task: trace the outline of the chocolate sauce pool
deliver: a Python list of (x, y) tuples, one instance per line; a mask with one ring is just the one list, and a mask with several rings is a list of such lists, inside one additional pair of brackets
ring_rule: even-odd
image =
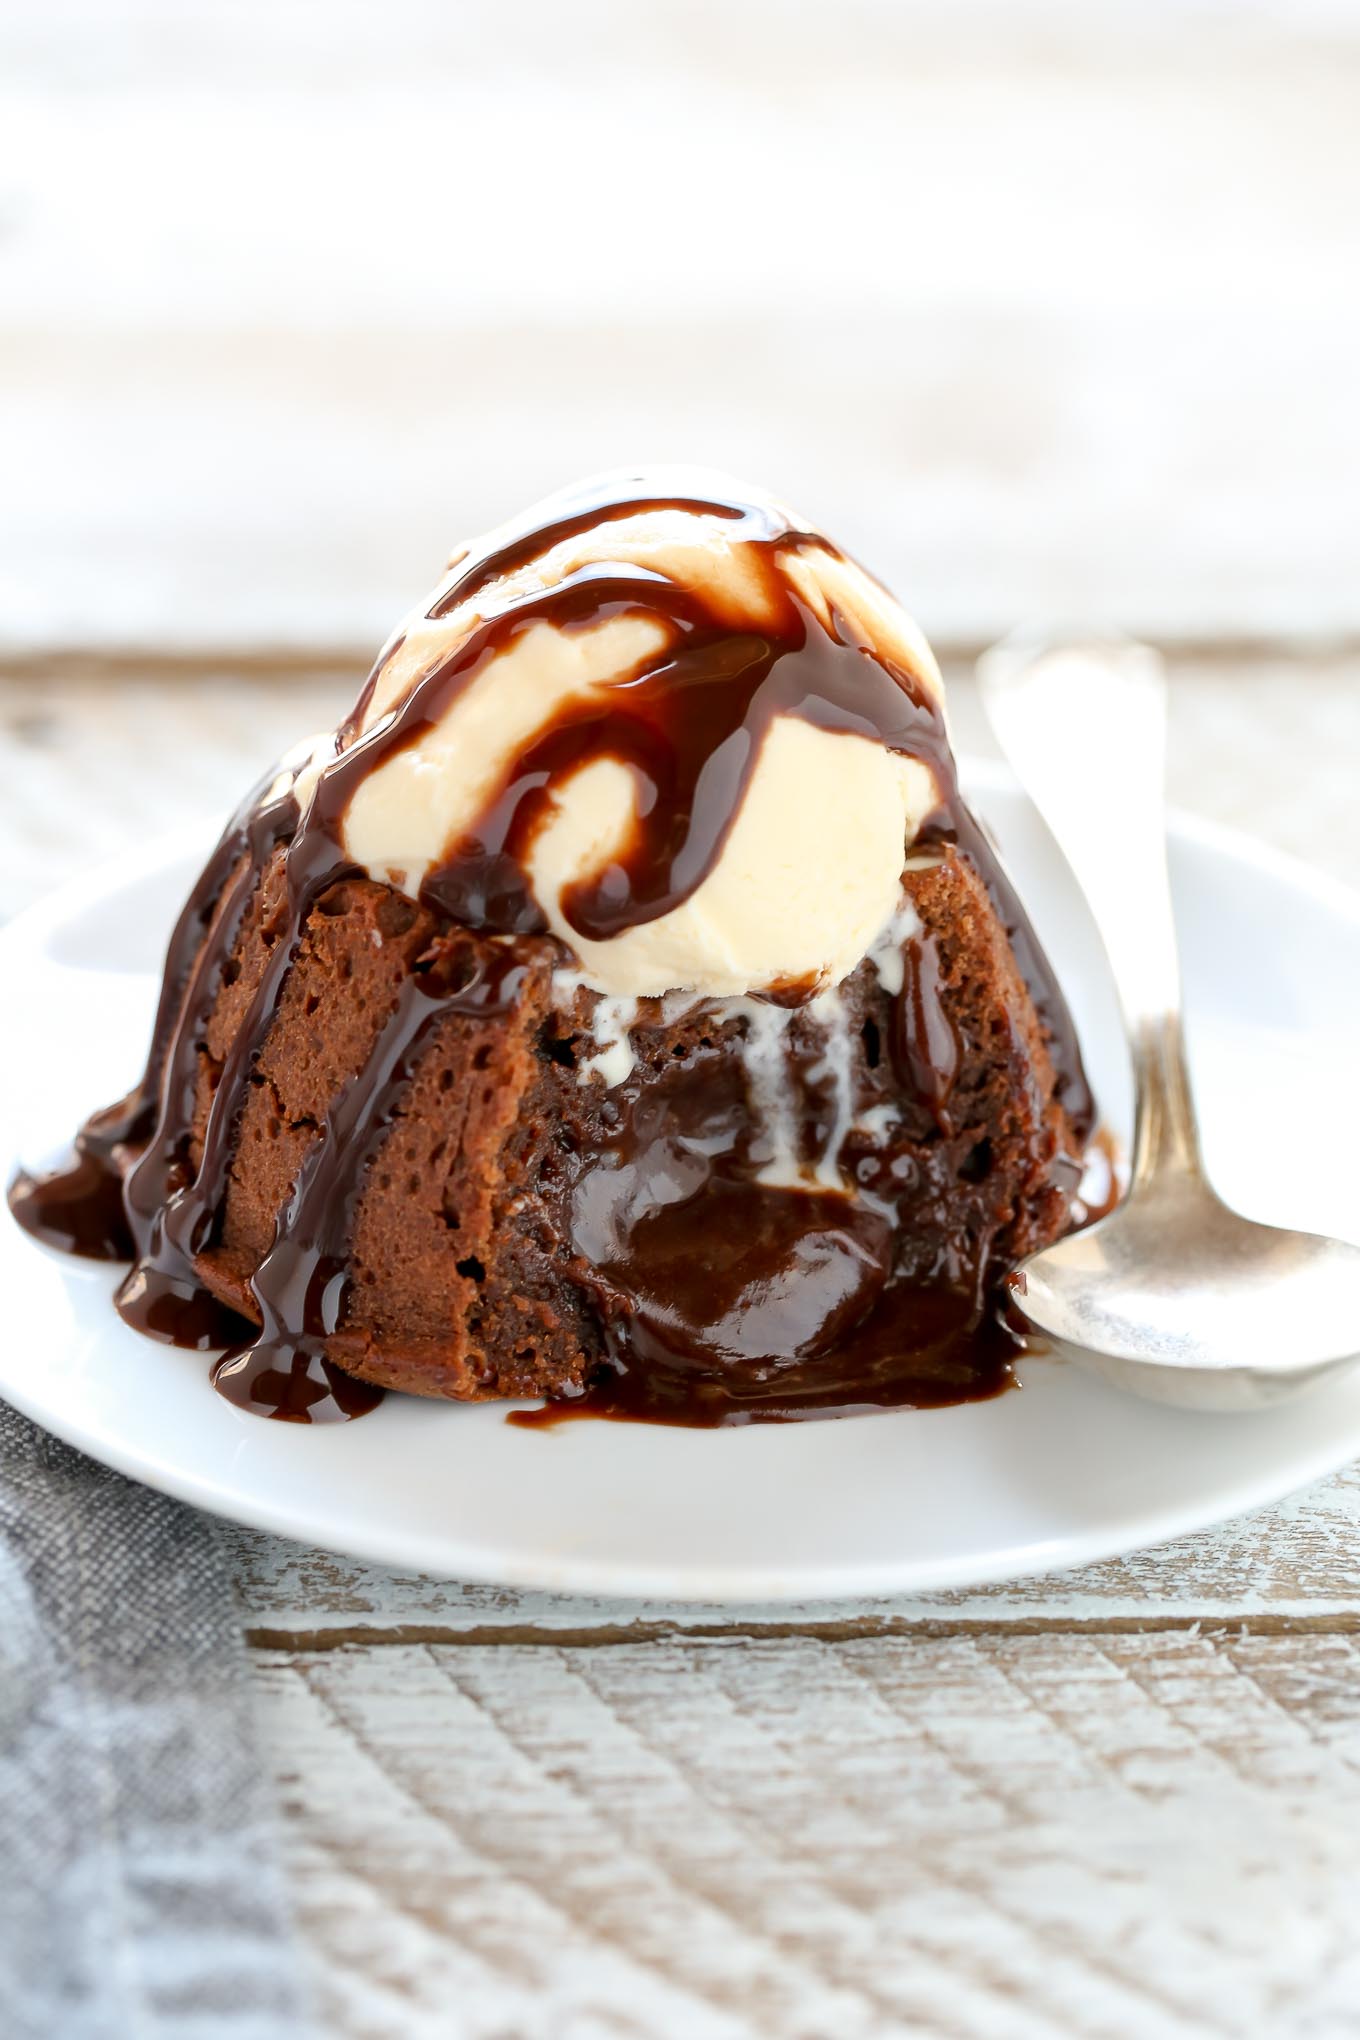
[[(381, 1397), (327, 1358), (326, 1340), (345, 1325), (347, 1244), (366, 1173), (431, 1030), (453, 1014), (510, 1011), (524, 973), (513, 939), (544, 936), (525, 867), (558, 788), (584, 765), (606, 756), (627, 767), (637, 790), (634, 828), (604, 871), (564, 895), (566, 919), (584, 937), (601, 941), (681, 905), (712, 871), (737, 816), (765, 733), (779, 715), (870, 738), (930, 765), (942, 799), (921, 840), (963, 850), (985, 881), (1049, 1036), (1061, 1099), (1079, 1142), (1091, 1130), (1092, 1106), (1066, 1004), (999, 863), (959, 796), (944, 725), (931, 689), (837, 615), (827, 630), (780, 571), (781, 552), (832, 548), (754, 504), (642, 495), (627, 482), (584, 492), (548, 527), (526, 521), (495, 546), (465, 556), (430, 616), (445, 615), (563, 539), (650, 510), (680, 508), (728, 519), (762, 581), (764, 602), (743, 629), (696, 590), (629, 562), (595, 562), (505, 602), (414, 683), (394, 711), (362, 728), (389, 646), (303, 802), (291, 773), (271, 774), (234, 816), (186, 904), (171, 941), (147, 1067), (134, 1092), (80, 1129), (71, 1165), (47, 1177), (18, 1176), (8, 1194), (16, 1220), (49, 1246), (133, 1264), (116, 1297), (120, 1314), (149, 1336), (198, 1350), (227, 1349), (212, 1377), (229, 1399), (267, 1415), (305, 1423), (354, 1417)], [(736, 1059), (714, 1076), (713, 1126), (694, 1146), (694, 1099), (668, 1124), (660, 1100), (633, 1099), (614, 1166), (584, 1171), (572, 1211), (572, 1250), (600, 1286), (608, 1361), (592, 1394), (567, 1407), (688, 1422), (753, 1421), (875, 1406), (964, 1400), (1005, 1387), (1016, 1347), (989, 1306), (981, 1261), (907, 1280), (895, 1273), (894, 1200), (773, 1187), (761, 1181)], [(362, 1068), (331, 1102), (251, 1287), (251, 1317), (230, 1310), (202, 1282), (199, 1259), (217, 1240), (247, 1091), (314, 907), (354, 870), (343, 850), (343, 819), (360, 784), (389, 759), (418, 742), (519, 634), (545, 621), (568, 633), (639, 611), (664, 624), (666, 642), (602, 695), (566, 704), (492, 790), (477, 821), (425, 877), (419, 898), (448, 928), (508, 938), (504, 964), (470, 974), (453, 941), (409, 977)], [(892, 1015), (890, 1052), (899, 1075), (947, 1136), (960, 1048), (939, 994), (937, 961), (929, 940), (914, 953)], [(206, 1038), (264, 862), (284, 849), (284, 921), (216, 1081), (197, 1154), (193, 1135)], [(792, 986), (775, 996), (795, 1008), (812, 988)], [(630, 1299), (624, 1319), (608, 1305), (620, 1292)]]

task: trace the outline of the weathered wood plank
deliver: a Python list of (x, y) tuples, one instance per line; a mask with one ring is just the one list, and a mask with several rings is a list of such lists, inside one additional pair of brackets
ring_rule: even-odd
[(1353, 1637), (1244, 1638), (1231, 1632), (1128, 1636), (677, 1639), (603, 1649), (462, 1646), (257, 1657), (267, 1735), (284, 1791), (289, 1848), (331, 2029), (345, 2034), (590, 2035), (931, 2036), (1338, 2035), (1358, 2030), (1360, 1969), (1352, 1923), (1360, 1869), (1360, 1651)]
[(231, 1532), (243, 1609), (257, 1640), (315, 1649), (347, 1640), (552, 1640), (565, 1634), (587, 1640), (743, 1631), (771, 1635), (810, 1630), (830, 1637), (903, 1631), (1041, 1626), (1167, 1628), (1226, 1620), (1268, 1630), (1315, 1627), (1360, 1631), (1360, 1470), (1359, 1465), (1283, 1504), (1187, 1540), (1057, 1577), (964, 1592), (822, 1604), (724, 1608), (524, 1593), (408, 1575), (298, 1547), (245, 1529)]

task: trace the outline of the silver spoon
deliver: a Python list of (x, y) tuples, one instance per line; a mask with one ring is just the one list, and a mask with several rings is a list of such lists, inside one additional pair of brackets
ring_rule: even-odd
[(1135, 1093), (1135, 1127), (1130, 1188), (1116, 1212), (1027, 1259), (1010, 1279), (1014, 1301), (1029, 1325), (1061, 1355), (1096, 1369), (1121, 1387), (1155, 1399), (1216, 1411), (1260, 1408), (1314, 1383), (1360, 1356), (1360, 1248), (1333, 1239), (1251, 1223), (1220, 1201), (1205, 1175), (1184, 1051), (1179, 967), (1166, 859), (1163, 795), (1167, 687), (1159, 657), (1145, 645), (1093, 636), (1074, 640), (1009, 639), (985, 654), (978, 669), (984, 702), (1006, 756), (1061, 847), (1091, 907), (1107, 951), (1129, 1034)]

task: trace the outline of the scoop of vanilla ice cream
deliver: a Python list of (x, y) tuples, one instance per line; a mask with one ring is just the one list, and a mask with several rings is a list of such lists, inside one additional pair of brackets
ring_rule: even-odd
[[(777, 717), (765, 734), (731, 829), (711, 870), (681, 905), (604, 940), (587, 939), (569, 925), (561, 901), (571, 884), (596, 876), (629, 833), (636, 790), (629, 770), (605, 756), (585, 764), (563, 783), (529, 854), (527, 877), (549, 927), (576, 958), (580, 981), (607, 996), (633, 998), (682, 991), (709, 996), (741, 995), (795, 979), (835, 985), (857, 966), (898, 909), (905, 850), (939, 797), (930, 768), (862, 735), (823, 730), (794, 717)], [(568, 705), (600, 693), (669, 643), (666, 622), (641, 608), (568, 632), (540, 618), (516, 632), (417, 741), (380, 763), (357, 788), (343, 823), (345, 851), (373, 876), (414, 894), (454, 841), (471, 829), (519, 757)], [(463, 558), (399, 631), (378, 669), (358, 730), (370, 730), (481, 626), (594, 563), (623, 563), (693, 588), (736, 630), (758, 628), (769, 607), (768, 585), (732, 518), (677, 505), (608, 517), (562, 539), (440, 616), (433, 614), (458, 580)], [(942, 705), (942, 682), (924, 637), (889, 594), (854, 564), (822, 546), (781, 551), (779, 567), (796, 596), (824, 622), (834, 613), (916, 675)], [(639, 495), (762, 499), (710, 475), (668, 470), (639, 485)], [(564, 513), (550, 500), (533, 515), (546, 527)], [(476, 550), (496, 549), (495, 533)]]

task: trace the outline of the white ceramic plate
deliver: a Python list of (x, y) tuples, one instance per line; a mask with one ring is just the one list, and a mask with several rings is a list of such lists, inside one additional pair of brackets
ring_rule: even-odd
[[(537, 1432), (507, 1426), (502, 1407), (463, 1408), (393, 1396), (360, 1423), (307, 1430), (238, 1413), (209, 1388), (207, 1360), (148, 1342), (125, 1328), (109, 1306), (115, 1273), (38, 1249), (0, 1216), (0, 1285), (7, 1300), (0, 1393), (62, 1438), (135, 1477), (239, 1521), (393, 1565), (518, 1586), (721, 1601), (822, 1597), (986, 1583), (1090, 1561), (1181, 1534), (1278, 1497), (1360, 1454), (1360, 1373), (1275, 1412), (1220, 1418), (1143, 1404), (1056, 1362), (1027, 1361), (1020, 1393), (956, 1409), (711, 1433), (588, 1421)], [(1360, 897), (1227, 832), (1180, 821), (1171, 846), (1196, 1082), (1211, 1167), (1222, 1191), (1254, 1216), (1360, 1237), (1360, 1086), (1352, 1081), (1360, 994)], [(0, 1167), (54, 1153), (89, 1108), (115, 1097), (135, 1078), (149, 1027), (162, 944), (203, 846), (162, 846), (52, 897), (0, 935), (9, 1088)], [(997, 770), (966, 774), (978, 805), (999, 839), (1071, 997), (1106, 1120), (1125, 1133), (1129, 1105), (1120, 1033), (1097, 942), (1064, 866), (1024, 798)]]

